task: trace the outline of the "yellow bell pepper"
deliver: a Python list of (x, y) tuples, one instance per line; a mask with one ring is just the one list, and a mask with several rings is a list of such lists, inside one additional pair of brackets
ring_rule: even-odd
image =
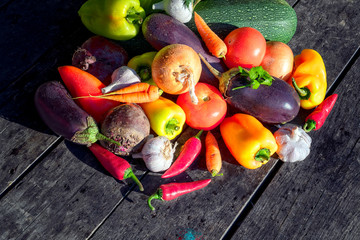
[(276, 152), (278, 147), (274, 136), (271, 131), (264, 127), (261, 122), (251, 115), (240, 113), (238, 113), (230, 117), (224, 119), (220, 126), (220, 131), (223, 139), (227, 147), (235, 159), (244, 167), (250, 169), (254, 169), (258, 168), (269, 161), (271, 155), (272, 155)]
[(181, 107), (172, 101), (164, 97), (160, 97), (160, 98), (152, 102), (145, 103), (139, 104), (144, 111), (150, 122), (151, 129), (159, 136), (164, 136), (171, 140), (181, 133), (186, 119), (185, 113)]
[(298, 93), (300, 97), (300, 106), (305, 109), (311, 109), (317, 106), (324, 100), (327, 88), (326, 70), (323, 59), (319, 53), (314, 50), (310, 49), (304, 49), (301, 54), (294, 56), (294, 70), (291, 77), (288, 81), (289, 84), (293, 86)]

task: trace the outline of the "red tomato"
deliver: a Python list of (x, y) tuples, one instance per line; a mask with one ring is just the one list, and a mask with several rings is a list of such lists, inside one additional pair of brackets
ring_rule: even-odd
[(285, 81), (290, 77), (293, 69), (294, 56), (292, 51), (290, 47), (286, 44), (282, 42), (276, 41), (270, 41), (266, 43), (266, 50), (265, 55), (260, 65), (261, 66), (273, 76), (281, 79)]
[(184, 93), (178, 96), (176, 103), (183, 109), (186, 115), (186, 124), (195, 129), (202, 129), (206, 131), (211, 130), (218, 126), (224, 118), (227, 111), (227, 104), (219, 90), (215, 87), (205, 83), (197, 83), (195, 87), (195, 93), (198, 99), (198, 104), (192, 103), (191, 98), (189, 92)]
[(259, 66), (265, 54), (266, 48), (266, 41), (262, 34), (257, 30), (253, 28), (249, 27), (242, 27), (234, 30), (227, 35), (224, 41), (227, 47), (227, 53), (224, 59), (224, 61), (228, 68), (232, 68), (240, 66), (242, 67), (249, 68), (256, 66)]

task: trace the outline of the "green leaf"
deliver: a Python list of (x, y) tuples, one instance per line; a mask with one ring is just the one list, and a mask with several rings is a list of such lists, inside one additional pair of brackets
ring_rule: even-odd
[(261, 84), (257, 81), (253, 81), (255, 82), (252, 82), (251, 87), (253, 89), (258, 89), (258, 88), (260, 85)]
[(232, 90), (234, 90), (246, 87), (250, 87), (253, 89), (257, 89), (260, 85), (260, 84), (264, 85), (271, 86), (273, 79), (273, 77), (266, 71), (260, 66), (254, 67), (249, 70), (249, 71), (239, 66), (239, 74), (244, 77), (249, 81), (249, 84), (245, 86), (233, 88)]
[(249, 72), (249, 78), (254, 81), (256, 81), (259, 77), (259, 76), (258, 72), (256, 68), (251, 68)]

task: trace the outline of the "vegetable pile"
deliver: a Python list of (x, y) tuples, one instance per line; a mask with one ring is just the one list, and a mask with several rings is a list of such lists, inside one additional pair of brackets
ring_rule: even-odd
[[(231, 1), (159, 0), (140, 1), (136, 0), (87, 0), (79, 10), (79, 16), (85, 27), (96, 35), (86, 40), (68, 61), (72, 64), (58, 67), (60, 81), (50, 81), (39, 86), (35, 94), (35, 106), (44, 123), (55, 133), (74, 143), (87, 146), (102, 165), (117, 180), (131, 178), (143, 192), (143, 186), (133, 172), (127, 158), (142, 158), (147, 169), (152, 172), (161, 173), (161, 178), (172, 178), (188, 171), (203, 150), (209, 178), (190, 182), (176, 182), (160, 185), (156, 193), (148, 197), (148, 206), (154, 211), (151, 201), (155, 199), (169, 200), (205, 187), (215, 178), (222, 176), (222, 151), (228, 151), (241, 166), (248, 169), (256, 169), (276, 158), (286, 162), (304, 161), (310, 153), (312, 139), (308, 133), (313, 130), (319, 130), (324, 124), (338, 97), (336, 93), (326, 98), (327, 83), (325, 64), (320, 54), (313, 49), (305, 49), (296, 56), (287, 44), (295, 33), (297, 20), (292, 8), (283, 0)], [(140, 33), (153, 49), (145, 49), (141, 55), (129, 56), (126, 49), (121, 46), (121, 41), (129, 41)], [(246, 11), (254, 18), (244, 18), (225, 15), (210, 15), (215, 11), (212, 3), (222, 10), (228, 11), (231, 2), (231, 10)], [(180, 150), (176, 153), (177, 139), (184, 129), (195, 129), (199, 132), (185, 141)], [(312, 111), (301, 126), (292, 123), (302, 110)], [(212, 23), (225, 23), (234, 28), (223, 36), (224, 31)], [(272, 9), (273, 15), (266, 14), (264, 9)], [(226, 145), (225, 149), (220, 149), (220, 140)], [(277, 27), (281, 22), (283, 27)]]

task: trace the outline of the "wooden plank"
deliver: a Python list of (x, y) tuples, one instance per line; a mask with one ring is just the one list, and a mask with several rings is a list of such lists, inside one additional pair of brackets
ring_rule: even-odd
[[(37, 63), (25, 74), (3, 92), (0, 92), (0, 139), (3, 144), (0, 153), (0, 157), (4, 160), (0, 162), (0, 192), (3, 192), (7, 185), (20, 176), (37, 158), (45, 150), (57, 139), (57, 136), (48, 129), (37, 114), (33, 100), (35, 91), (40, 84), (47, 81), (54, 80), (61, 81), (59, 73), (57, 71), (58, 66), (71, 63), (71, 56), (76, 47), (73, 43), (66, 43), (67, 41), (61, 43), (39, 59)], [(86, 36), (86, 32), (79, 32), (82, 33), (81, 37), (76, 34), (68, 37), (71, 42), (81, 42), (84, 36)]]
[[(107, 216), (122, 199), (122, 195), (107, 195), (108, 191), (103, 190), (109, 183), (108, 178), (100, 180), (94, 175), (81, 182), (89, 187), (95, 187), (90, 196), (84, 196), (80, 188), (81, 183), (73, 183), (69, 178), (80, 172), (72, 170), (69, 174), (65, 168), (58, 169), (65, 173), (64, 180), (55, 182), (55, 187), (51, 190), (48, 185), (45, 189), (37, 189), (33, 185), (22, 183), (18, 188), (24, 188), (20, 191), (15, 190), (6, 195), (6, 203), (2, 202), (2, 209), (9, 207), (9, 203), (19, 199), (18, 194), (29, 191), (33, 188), (48, 201), (54, 201), (54, 203), (47, 206), (41, 205), (41, 199), (28, 198), (34, 200), (33, 209), (38, 209), (32, 220), (26, 219), (21, 221), (21, 212), (25, 211), (21, 206), (12, 212), (7, 211), (7, 216), (14, 214), (20, 218), (12, 217), (10, 221), (4, 218), (2, 222), (8, 221), (20, 227), (13, 228), (8, 235), (18, 235), (22, 230), (27, 229), (21, 237), (31, 239), (43, 235), (49, 238), (83, 238), (89, 235), (92, 229), (101, 224), (102, 220), (107, 220), (95, 233), (94, 238), (107, 238), (112, 237), (120, 239), (137, 239), (141, 238), (148, 239), (158, 239), (162, 237), (171, 238), (183, 235), (185, 231), (202, 234), (208, 238), (218, 239), (223, 233), (236, 215), (242, 210), (242, 206), (248, 201), (253, 191), (262, 181), (274, 162), (270, 163), (260, 170), (252, 171), (245, 170), (236, 164), (226, 162), (224, 168), (224, 177), (215, 179), (212, 184), (201, 192), (183, 197), (168, 203), (154, 203), (158, 209), (158, 215), (143, 215), (149, 212), (145, 203), (148, 195), (152, 193), (161, 182), (157, 174), (149, 174), (146, 178), (146, 193), (134, 192), (128, 196), (108, 219)], [(180, 181), (208, 177), (203, 164), (200, 159), (188, 173), (176, 178)], [(40, 182), (51, 178), (51, 173), (41, 177), (43, 160), (24, 180)], [(24, 115), (17, 115), (10, 111), (3, 110), (1, 114), (8, 115), (11, 121), (19, 122), (23, 131), (25, 127), (33, 128), (32, 124), (27, 124), (20, 118)], [(60, 192), (56, 187), (62, 188), (64, 183), (70, 183), (75, 188), (70, 195)], [(63, 150), (61, 145), (53, 153), (62, 152), (60, 159), (68, 155), (67, 150)], [(79, 167), (80, 171), (85, 166), (69, 163), (71, 169)], [(20, 82), (24, 82), (32, 81), (32, 76), (27, 79), (22, 77)], [(214, 204), (214, 211), (206, 211), (210, 204)], [(163, 224), (164, 226), (154, 226), (154, 220)], [(44, 71), (56, 71), (56, 67), (50, 67)], [(11, 110), (11, 105), (4, 104), (4, 109)], [(223, 156), (231, 160), (228, 152)], [(128, 236), (122, 236), (120, 232), (127, 232)], [(98, 199), (98, 191), (104, 194)], [(60, 223), (57, 219), (64, 219), (64, 224)], [(10, 95), (13, 91), (9, 91), (3, 94)], [(35, 88), (27, 90), (29, 94)], [(63, 203), (59, 198), (66, 198)], [(72, 204), (72, 201), (77, 199), (76, 204)], [(204, 209), (200, 214), (198, 209)], [(60, 56), (65, 59), (64, 53)], [(20, 83), (16, 87), (21, 88)], [(45, 196), (47, 192), (51, 196)], [(21, 96), (20, 91), (17, 96)], [(50, 160), (46, 159), (48, 164)], [(17, 106), (25, 106), (21, 104)]]
[[(75, 1), (64, 3), (53, 1), (42, 2), (42, 4), (32, 4), (27, 1), (15, 0), (6, 2), (1, 8), (0, 18), (3, 23), (0, 27), (5, 37), (1, 38), (0, 50), (2, 54), (0, 62), (1, 75), (0, 98), (0, 138), (3, 144), (0, 153), (0, 158), (4, 161), (0, 161), (0, 193), (4, 192), (8, 185), (23, 175), (27, 171), (36, 164), (38, 158), (57, 138), (43, 123), (38, 117), (33, 104), (33, 97), (37, 86), (46, 81), (60, 79), (57, 70), (58, 65), (71, 63), (72, 54), (89, 33), (83, 28), (77, 29), (80, 25), (76, 10), (80, 5), (82, 1)], [(77, 35), (71, 35), (75, 30)]]
[(360, 75), (358, 70), (360, 66), (359, 58), (334, 93), (339, 94), (339, 98), (332, 112), (323, 127), (319, 130), (310, 134), (313, 139), (312, 151), (305, 161), (292, 164), (283, 164), (275, 177), (249, 214), (242, 223), (234, 236), (234, 239), (249, 239), (250, 235), (254, 239), (359, 239), (360, 233), (360, 218), (359, 214), (360, 204), (359, 168), (360, 158), (360, 121), (358, 117), (360, 113), (360, 108), (356, 107), (360, 102), (358, 94), (360, 90), (358, 84), (352, 79), (358, 79)]
[[(53, 33), (62, 36), (55, 41), (51, 38), (53, 34), (47, 34), (48, 27), (41, 28), (37, 33), (33, 35), (29, 42), (23, 43), (31, 45), (31, 41), (37, 41), (37, 38), (43, 38), (50, 43), (41, 45), (41, 51), (35, 47), (33, 48), (27, 46), (20, 45), (12, 51), (8, 51), (11, 47), (5, 44), (0, 45), (5, 56), (0, 66), (10, 71), (12, 78), (8, 77), (6, 71), (1, 75), (0, 98), (0, 139), (3, 143), (0, 153), (0, 158), (4, 160), (0, 162), (0, 193), (3, 193), (9, 185), (23, 174), (32, 166), (36, 164), (37, 158), (58, 138), (43, 123), (37, 114), (33, 102), (33, 98), (36, 88), (42, 83), (46, 81), (55, 80), (62, 81), (57, 71), (57, 67), (70, 64), (72, 55), (77, 48), (93, 34), (84, 27), (77, 29), (77, 24), (67, 24), (67, 21), (58, 21), (57, 23), (51, 22), (47, 23), (55, 26), (53, 28), (60, 30)], [(129, 56), (133, 56), (140, 53), (140, 50), (151, 49), (150, 45), (143, 40), (140, 36), (132, 41), (116, 42), (128, 50)], [(34, 56), (32, 51), (36, 51), (37, 55), (28, 63), (21, 61), (14, 62), (6, 60), (6, 54), (21, 54)], [(24, 35), (20, 30), (25, 26), (21, 26), (22, 22), (20, 21), (9, 25), (4, 29), (4, 33)], [(19, 1), (13, 1), (7, 5), (6, 10), (2, 9), (7, 15), (14, 11), (15, 6), (20, 7), (26, 4)], [(29, 18), (26, 23), (26, 27), (30, 29), (37, 29), (42, 26), (36, 21), (30, 20), (33, 15), (29, 14)], [(42, 9), (49, 7), (47, 11), (58, 8), (57, 2), (52, 1), (42, 5), (36, 5), (36, 8)], [(77, 5), (64, 6), (69, 14), (77, 15)], [(59, 16), (68, 13), (60, 10)], [(80, 19), (76, 19), (75, 22), (81, 23)], [(15, 25), (20, 29), (15, 31)], [(136, 42), (136, 47), (130, 46)]]
[[(224, 160), (223, 169), (223, 176), (216, 177), (206, 188), (189, 194), (168, 202), (163, 202), (154, 200), (153, 204), (156, 209), (156, 214), (152, 214), (147, 204), (147, 199), (161, 184), (174, 181), (181, 182), (198, 180), (211, 177), (205, 168), (204, 157), (204, 150), (201, 154), (198, 160), (184, 173), (171, 179), (160, 179), (161, 174), (150, 173), (146, 175), (143, 182), (145, 190), (143, 193), (137, 192), (132, 192), (129, 196), (130, 201), (124, 201), (94, 234), (90, 239), (172, 239), (181, 237), (186, 231), (190, 234), (197, 234), (202, 236), (206, 239), (219, 239), (231, 223), (237, 214), (242, 208), (272, 166), (275, 161), (271, 161), (260, 169), (254, 170), (249, 170), (242, 167), (233, 159), (221, 140), (220, 143)], [(190, 136), (196, 133), (197, 130), (190, 129), (180, 137), (179, 142), (182, 143)], [(219, 131), (213, 131), (218, 139), (220, 139)]]
[[(65, 141), (50, 153), (35, 169), (25, 176), (19, 184), (0, 200), (0, 219), (1, 239), (83, 239), (92, 231), (120, 200), (124, 198), (133, 184), (133, 180), (118, 181), (110, 176), (86, 147), (78, 145)], [(135, 171), (135, 175), (143, 172)]]
[(327, 70), (328, 86), (334, 81), (345, 64), (359, 45), (360, 34), (359, 19), (358, 13), (360, 10), (358, 2), (354, 1), (348, 1), (344, 0), (338, 1), (334, 0), (330, 1), (323, 0), (314, 2), (310, 1), (299, 1), (294, 8), (297, 14), (298, 20), (298, 24), (296, 32), (293, 39), (288, 43), (295, 55), (300, 54), (302, 50), (308, 48), (313, 49), (319, 52), (323, 58)]
[[(209, 209), (208, 205), (208, 201), (218, 201), (204, 197), (204, 193), (199, 193), (199, 199), (194, 202), (187, 203), (187, 199), (196, 199), (189, 197), (182, 201), (180, 199), (174, 203), (164, 203), (166, 207), (160, 206), (159, 213), (154, 217), (157, 223), (155, 227), (154, 220), (149, 216), (144, 216), (146, 206), (136, 207), (131, 204), (125, 203), (118, 209), (114, 213), (99, 229), (94, 235), (94, 239), (101, 239), (106, 237), (121, 239), (130, 238), (136, 236), (140, 239), (157, 239), (177, 237), (181, 231), (188, 228), (200, 233), (207, 239), (218, 239), (225, 233), (227, 228), (241, 211), (245, 203), (252, 198), (249, 197), (253, 192), (244, 191), (246, 181), (241, 180), (241, 177), (246, 177), (251, 173), (246, 170), (236, 177), (230, 173), (226, 173), (226, 180), (221, 182), (221, 186), (215, 181), (203, 191), (211, 192), (215, 189), (220, 190), (225, 195), (221, 197), (222, 206), (215, 205), (215, 209), (211, 209), (211, 213), (205, 212), (198, 213), (197, 208)], [(307, 15), (310, 9), (315, 12), (313, 4), (308, 3), (306, 7), (300, 5), (298, 12), (299, 20), (299, 29), (294, 38), (289, 45), (294, 49), (294, 53), (298, 54), (302, 48), (311, 48), (316, 49), (322, 54), (328, 68), (329, 85), (331, 85), (338, 73), (349, 59), (356, 44), (352, 39), (346, 39), (344, 44), (332, 41), (333, 46), (343, 50), (334, 52), (331, 48), (324, 48), (322, 44), (322, 40), (325, 36), (328, 39), (336, 38), (329, 29), (313, 22), (305, 32), (304, 30), (311, 20), (311, 16), (316, 14), (314, 13)], [(147, 196), (141, 196), (141, 194), (135, 193), (136, 196), (131, 195), (137, 205), (145, 201)], [(235, 171), (240, 166), (232, 166), (224, 165), (224, 171)], [(331, 6), (331, 10), (335, 13), (341, 9), (341, 5)], [(201, 175), (195, 171), (192, 174), (192, 179), (199, 179)], [(253, 191), (263, 181), (259, 179), (257, 185), (252, 185)], [(198, 216), (196, 219), (192, 219), (191, 212), (196, 212)], [(325, 6), (319, 5), (318, 11), (324, 12)], [(131, 215), (124, 216), (129, 208), (131, 209)], [(267, 173), (261, 173), (258, 177), (265, 177)], [(344, 33), (351, 37), (351, 32), (345, 31)], [(236, 208), (230, 208), (238, 204), (242, 207)], [(126, 231), (127, 235), (122, 237), (121, 233)], [(148, 175), (143, 181), (147, 184)], [(349, 20), (351, 24), (357, 20)], [(337, 63), (333, 63), (332, 59), (336, 59)], [(246, 239), (253, 237), (249, 234)], [(152, 176), (150, 182), (155, 181)], [(331, 21), (323, 24), (332, 24)], [(193, 203), (196, 207), (192, 208)], [(232, 197), (238, 197), (236, 200)], [(218, 217), (216, 221), (214, 216)], [(266, 237), (265, 233), (262, 237)], [(311, 30), (311, 27), (316, 28)], [(334, 27), (341, 26), (341, 24)]]
[[(283, 164), (273, 180), (253, 209), (243, 222), (238, 222), (240, 226), (233, 239), (248, 239), (249, 237), (257, 239), (273, 239), (277, 238), (290, 239), (334, 239), (338, 238), (349, 239), (358, 239), (360, 235), (359, 228), (359, 216), (358, 212), (360, 208), (358, 200), (360, 193), (358, 168), (360, 152), (359, 145), (359, 119), (358, 96), (359, 88), (353, 80), (359, 78), (358, 72), (360, 61), (358, 60), (335, 91), (340, 97), (331, 115), (322, 129), (311, 134), (313, 141), (312, 151), (309, 157), (303, 162), (292, 164)], [(350, 2), (335, 3), (324, 1), (317, 7), (310, 8), (311, 12), (303, 16), (326, 19), (328, 27), (316, 26), (316, 21), (309, 25), (309, 31), (321, 36), (314, 42), (309, 42), (319, 46), (325, 56), (323, 60), (336, 69), (329, 69), (330, 82), (339, 74), (341, 66), (359, 45), (359, 18), (354, 13), (359, 12), (359, 5)], [(295, 9), (301, 13), (305, 13), (303, 10), (309, 7), (310, 3), (301, 3)], [(307, 44), (304, 39), (298, 43), (303, 47)], [(330, 50), (336, 48), (337, 52)], [(359, 56), (358, 51), (355, 59)], [(330, 9), (324, 12), (323, 9)]]

